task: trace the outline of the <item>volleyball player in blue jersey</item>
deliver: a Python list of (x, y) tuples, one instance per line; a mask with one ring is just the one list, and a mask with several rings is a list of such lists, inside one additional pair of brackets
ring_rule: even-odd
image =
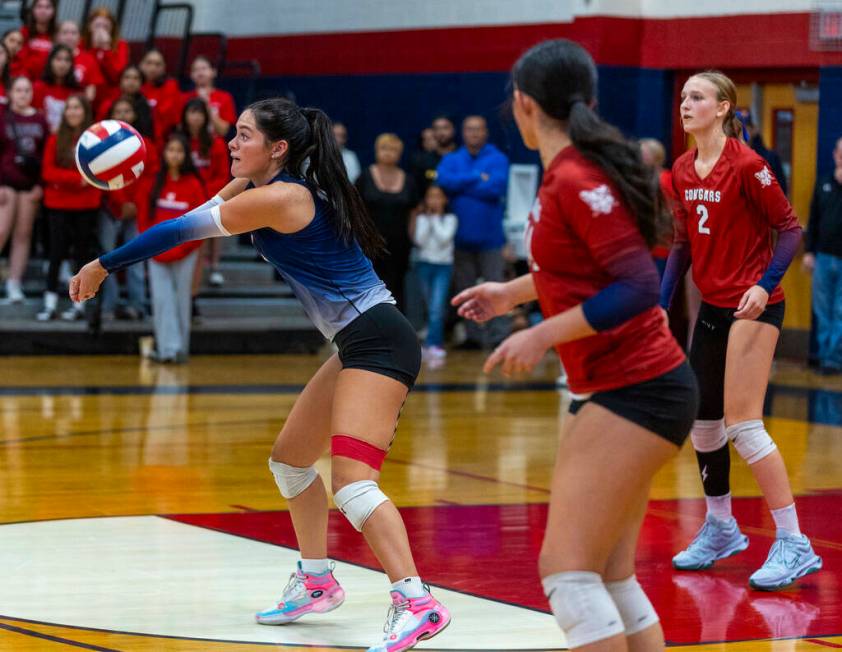
[(301, 108), (288, 100), (276, 98), (253, 103), (237, 120), (235, 137), (229, 142), (234, 180), (210, 201), (179, 218), (158, 224), (133, 240), (87, 264), (71, 281), (70, 292), (75, 301), (92, 298), (107, 275), (184, 242), (250, 232), (255, 249), (282, 274), (319, 330), (339, 348), (314, 375), (296, 401), (272, 449), (269, 465), (281, 494), (287, 499), (302, 557), (279, 602), (256, 615), (257, 623), (286, 624), (307, 614), (331, 611), (344, 601), (344, 592), (333, 576), (327, 553), (327, 497), (324, 483), (312, 465), (330, 445), (332, 460), (331, 483), (335, 503), (356, 529), (361, 532), (390, 578), (392, 602), (382, 640), (369, 650), (376, 652), (400, 652), (441, 631), (450, 621), (449, 611), (433, 598), (418, 576), (401, 515), (378, 486), (380, 469), (392, 441), (399, 413), (420, 369), (420, 349), (413, 328), (394, 305), (394, 299), (374, 272), (368, 256), (376, 254), (383, 243), (345, 172), (328, 117), (318, 109)]

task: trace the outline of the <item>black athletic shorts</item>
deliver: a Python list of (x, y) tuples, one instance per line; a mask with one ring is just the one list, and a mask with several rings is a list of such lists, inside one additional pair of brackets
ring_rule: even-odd
[(680, 447), (685, 441), (696, 418), (698, 406), (698, 390), (695, 376), (686, 360), (674, 369), (653, 379), (637, 384), (592, 394), (589, 398), (582, 400), (573, 400), (569, 407), (570, 413), (575, 415), (587, 402), (593, 402)]
[(339, 357), (343, 367), (371, 371), (400, 381), (410, 389), (413, 387), (421, 368), (421, 350), (415, 330), (394, 304), (382, 303), (367, 310), (336, 334), (333, 340), (339, 350)]
[[(698, 420), (718, 420), (724, 417), (724, 382), (728, 339), (731, 325), (738, 320), (733, 316), (735, 309), (718, 307), (702, 302), (693, 335), (689, 356), (690, 364), (698, 379), (700, 388), (700, 406)], [(781, 330), (785, 311), (785, 301), (776, 303), (768, 305), (764, 311), (755, 321), (769, 324)]]

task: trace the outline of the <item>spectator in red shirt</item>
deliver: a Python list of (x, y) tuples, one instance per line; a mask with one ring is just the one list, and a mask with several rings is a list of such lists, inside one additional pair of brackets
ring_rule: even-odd
[[(186, 242), (148, 261), (156, 348), (155, 360), (159, 362), (184, 362), (188, 359), (191, 321), (191, 292), (193, 273), (201, 241)], [(203, 203), (208, 197), (191, 157), (189, 145), (185, 137), (178, 133), (173, 133), (168, 139), (163, 152), (160, 169), (152, 190), (148, 222), (141, 225), (141, 231), (166, 220), (177, 218)]]
[(3, 33), (2, 40), (2, 44), (9, 53), (10, 67), (10, 73), (11, 77), (25, 76), (27, 73), (23, 56), (24, 38), (19, 28), (12, 28)]
[(183, 111), (179, 130), (188, 140), (193, 162), (210, 196), (214, 195), (226, 185), (230, 179), (229, 169), (230, 165), (227, 146), (224, 140), (209, 129), (212, 118), (204, 101), (198, 98), (193, 98), (186, 103)]
[(67, 45), (57, 44), (53, 49), (49, 57), (41, 80), (35, 82), (33, 105), (37, 109), (43, 112), (52, 133), (56, 132), (61, 122), (66, 100), (72, 95), (83, 91), (74, 74), (72, 50)]
[(197, 97), (203, 100), (208, 107), (213, 129), (219, 136), (224, 137), (228, 134), (231, 126), (236, 120), (236, 109), (233, 96), (226, 91), (215, 88), (214, 84), (217, 76), (217, 70), (207, 57), (200, 55), (195, 58), (191, 65), (191, 79), (195, 85), (195, 89), (184, 94), (184, 101)]
[[(206, 102), (198, 97), (188, 100), (183, 110), (180, 131), (188, 140), (192, 159), (210, 197), (217, 194), (230, 180), (230, 164), (227, 145), (223, 139), (210, 130), (211, 117)], [(221, 254), (221, 241), (217, 238), (205, 240), (203, 251), (207, 258), (200, 256), (194, 276), (193, 295), (198, 295), (204, 264), (208, 263), (210, 267), (209, 282), (211, 286), (218, 287), (224, 285), (224, 278), (219, 269)]]
[[(138, 234), (138, 223), (143, 224), (147, 219), (148, 197), (159, 167), (158, 151), (152, 139), (145, 138), (147, 153), (143, 174), (136, 182), (119, 190), (106, 193), (106, 210), (101, 212), (99, 228), (101, 244), (107, 250), (113, 248), (119, 240), (127, 241)], [(145, 289), (143, 265), (137, 264), (126, 268), (126, 283), (128, 295), (128, 303), (123, 306), (118, 305), (119, 292), (116, 277), (110, 275), (104, 285), (102, 299), (103, 316), (112, 314), (117, 318), (133, 320), (143, 318), (145, 314)], [(108, 118), (127, 122), (137, 129), (137, 117), (132, 100), (127, 98), (121, 98), (114, 102)]]
[(148, 101), (152, 111), (156, 135), (156, 140), (160, 143), (179, 122), (181, 115), (181, 92), (175, 79), (167, 76), (165, 59), (160, 50), (154, 48), (147, 51), (142, 58), (139, 66), (145, 78), (141, 91)]
[(10, 72), (11, 64), (11, 58), (8, 49), (0, 42), (0, 106), (5, 107), (8, 103), (8, 99), (6, 95), (6, 89), (8, 88), (11, 78)]
[(60, 24), (55, 42), (68, 46), (73, 54), (73, 69), (75, 77), (80, 85), (84, 89), (84, 93), (89, 102), (93, 102), (96, 97), (97, 88), (102, 86), (104, 81), (99, 63), (89, 51), (80, 49), (81, 37), (79, 27), (74, 21), (64, 21)]
[(20, 30), (24, 41), (23, 56), (27, 76), (32, 80), (40, 79), (49, 55), (52, 49), (57, 28), (56, 18), (57, 4), (55, 0), (35, 0), (32, 6), (26, 13), (23, 26)]
[[(42, 171), (44, 186), (44, 206), (47, 210), (49, 234), (49, 264), (43, 310), (37, 316), (38, 321), (47, 321), (57, 318), (59, 267), (72, 250), (75, 269), (97, 253), (97, 233), (98, 213), (102, 198), (102, 192), (85, 181), (75, 165), (75, 148), (81, 134), (92, 122), (92, 112), (90, 104), (82, 95), (76, 94), (67, 99), (57, 133), (49, 137), (45, 147)], [(80, 318), (83, 314), (81, 304), (76, 304), (61, 316), (69, 320)]]
[(101, 73), (101, 81), (97, 87), (97, 103), (103, 97), (107, 97), (118, 86), (120, 77), (123, 71), (129, 63), (130, 53), (128, 43), (120, 38), (119, 28), (116, 19), (109, 9), (105, 7), (97, 7), (90, 11), (83, 30), (81, 48), (90, 53), (99, 65)]
[(44, 143), (48, 135), (48, 127), (43, 115), (32, 106), (32, 83), (25, 77), (18, 77), (12, 81), (9, 91), (9, 106), (3, 113), (0, 123), (0, 252), (4, 247), (11, 234), (12, 239), (9, 276), (6, 282), (7, 299), (12, 303), (20, 303), (24, 299), (21, 283), (27, 264), (30, 250), (33, 224), (42, 195), (40, 183), (41, 165)]
[(152, 111), (148, 101), (141, 91), (144, 80), (143, 74), (138, 66), (130, 63), (121, 73), (119, 89), (112, 89), (113, 96), (105, 98), (97, 98), (102, 100), (96, 113), (96, 120), (106, 119), (110, 113), (114, 102), (120, 97), (132, 100), (134, 110), (137, 117), (135, 127), (145, 138), (154, 139), (155, 135)]

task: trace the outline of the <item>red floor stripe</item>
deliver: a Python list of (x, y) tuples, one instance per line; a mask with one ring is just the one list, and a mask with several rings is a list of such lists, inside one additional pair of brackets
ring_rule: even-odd
[[(774, 524), (761, 498), (734, 498), (734, 513), (752, 540), (747, 552), (719, 562), (711, 572), (674, 572), (670, 557), (688, 543), (698, 528), (704, 513), (703, 500), (652, 501), (641, 535), (636, 574), (661, 615), (667, 640), (674, 645), (774, 638), (828, 637), (842, 634), (842, 583), (837, 570), (842, 566), (842, 550), (835, 542), (842, 541), (842, 519), (827, 518), (828, 514), (840, 513), (840, 496), (811, 495), (797, 498), (802, 529), (814, 538), (814, 548), (824, 559), (824, 570), (801, 580), (789, 589), (775, 593), (755, 592), (748, 587), (748, 576), (763, 563), (774, 536)], [(547, 504), (518, 504), (514, 505), (441, 505), (401, 509), (421, 574), (430, 584), (546, 612), (547, 606), (537, 575), (537, 558), (543, 537), (547, 510)], [(297, 547), (289, 512), (253, 512), (171, 516), (174, 520), (279, 545)], [(337, 511), (330, 512), (328, 550), (334, 558), (372, 568), (380, 567), (363, 539)]]
[(837, 648), (842, 649), (842, 645), (816, 639), (806, 639), (806, 642), (821, 646), (833, 648)]

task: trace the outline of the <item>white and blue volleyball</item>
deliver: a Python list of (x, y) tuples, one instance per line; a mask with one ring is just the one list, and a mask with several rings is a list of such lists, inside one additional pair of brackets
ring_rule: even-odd
[(105, 120), (94, 124), (82, 134), (77, 144), (75, 152), (76, 163), (79, 171), (85, 180), (92, 185), (102, 190), (118, 190), (136, 181), (142, 175), (146, 153), (146, 147), (143, 137), (130, 125), (120, 120)]

